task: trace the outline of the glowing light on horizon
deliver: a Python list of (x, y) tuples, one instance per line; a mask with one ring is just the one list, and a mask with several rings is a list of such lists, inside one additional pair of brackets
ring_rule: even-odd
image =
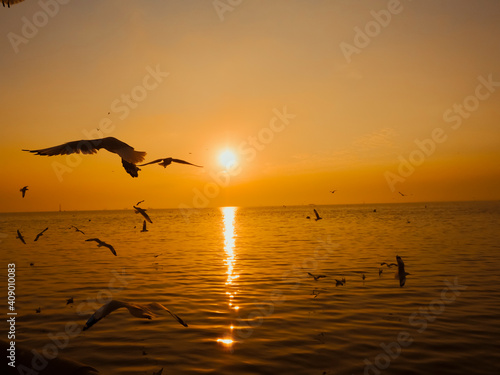
[(233, 151), (229, 150), (224, 150), (219, 156), (219, 163), (227, 170), (234, 166), (237, 162), (237, 156)]

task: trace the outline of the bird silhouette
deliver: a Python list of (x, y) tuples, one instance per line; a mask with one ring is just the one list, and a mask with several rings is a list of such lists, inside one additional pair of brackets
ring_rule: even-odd
[(342, 286), (346, 283), (342, 280), (333, 279), (336, 281), (336, 287), (340, 285), (341, 286)]
[(136, 214), (139, 213), (150, 223), (153, 223), (150, 218), (148, 214), (145, 211), (147, 210), (136, 206), (133, 206), (134, 209)]
[(36, 241), (42, 236), (44, 232), (48, 230), (48, 227), (46, 228), (41, 232), (37, 234), (35, 239), (33, 240)]
[(317, 209), (313, 209), (314, 212), (316, 216), (315, 221), (321, 220), (323, 218), (321, 217), (320, 217), (317, 211), (315, 210)]
[(312, 274), (308, 272), (308, 275), (314, 278), (315, 281), (317, 281), (321, 278), (325, 278), (327, 276), (325, 275), (317, 275), (317, 276)]
[(24, 198), (27, 190), (29, 190), (28, 187), (29, 186), (25, 186), (19, 190), (22, 192), (22, 198)]
[(132, 315), (139, 318), (150, 319), (156, 316), (152, 310), (162, 310), (167, 312), (183, 326), (188, 327), (188, 326), (183, 320), (160, 303), (154, 302), (146, 305), (136, 304), (126, 302), (117, 300), (113, 300), (108, 303), (100, 307), (87, 321), (83, 329), (84, 331), (90, 328), (99, 321), (110, 314), (114, 311), (121, 308), (126, 308), (130, 313)]
[(33, 150), (22, 149), (37, 155), (49, 156), (60, 155), (67, 155), (75, 153), (90, 154), (95, 154), (99, 150), (103, 148), (110, 152), (118, 154), (121, 158), (124, 169), (133, 177), (138, 177), (138, 173), (139, 169), (136, 164), (143, 161), (147, 152), (135, 151), (134, 148), (123, 142), (113, 137), (107, 137), (99, 139), (74, 141), (43, 149)]
[(140, 166), (144, 166), (157, 163), (165, 168), (172, 163), (176, 163), (190, 165), (197, 167), (201, 167), (203, 166), (193, 164), (189, 162), (179, 159), (175, 159), (171, 157), (167, 158), (159, 159), (143, 164), (139, 165)]
[(70, 228), (70, 229), (73, 228), (74, 228), (76, 232), (81, 232), (79, 233), (85, 234), (84, 232), (75, 226), (72, 225)]
[(105, 247), (109, 248), (113, 255), (117, 256), (117, 254), (114, 248), (110, 245), (104, 242), (97, 238), (91, 238), (84, 241), (94, 241), (98, 243), (97, 247)]
[(392, 266), (397, 266), (397, 264), (393, 263), (387, 264), (389, 263), (383, 262), (379, 264), (382, 265), (380, 266), (385, 265), (389, 268), (394, 267)]
[(25, 241), (24, 238), (19, 230), (17, 230), (17, 234), (16, 238), (20, 239), (25, 245), (26, 243)]
[(398, 270), (395, 274), (395, 278), (399, 279), (400, 283), (400, 287), (403, 287), (405, 284), (406, 280), (406, 276), (411, 274), (405, 271), (405, 266), (403, 261), (401, 257), (400, 256), (396, 256), (396, 258), (398, 265)]
[(71, 304), (75, 303), (74, 302), (74, 301), (73, 297), (70, 297), (70, 298), (65, 301), (67, 301), (66, 305)]

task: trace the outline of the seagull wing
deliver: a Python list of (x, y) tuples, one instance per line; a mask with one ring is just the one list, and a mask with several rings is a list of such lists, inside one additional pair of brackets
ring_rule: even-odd
[(122, 158), (122, 164), (127, 173), (133, 177), (138, 177), (138, 171), (140, 171), (140, 168), (137, 167), (136, 164), (128, 162), (128, 161)]
[(180, 317), (173, 313), (167, 308), (161, 304), (156, 302), (154, 302), (147, 305), (145, 306), (148, 308), (154, 310), (162, 310), (166, 311), (173, 317), (182, 325), (186, 327), (188, 327), (188, 326)]
[(17, 231), (17, 238), (19, 238), (25, 245), (26, 243), (22, 235), (18, 229)]
[(316, 220), (322, 219), (321, 218), (316, 210), (317, 209), (313, 209), (316, 216)]
[(108, 303), (100, 307), (87, 321), (83, 329), (84, 331), (88, 329), (105, 317), (114, 311), (118, 309), (123, 307), (127, 308), (132, 315), (141, 318), (151, 319), (152, 317), (151, 313), (145, 311), (139, 307), (135, 305), (130, 304), (126, 302), (115, 300), (113, 300)]
[(147, 231), (146, 219), (145, 221), (144, 219), (143, 223), (143, 227), (142, 231), (144, 232)]
[(100, 239), (96, 238), (90, 238), (92, 239), (87, 239), (84, 241), (93, 241), (97, 242), (97, 243), (102, 245), (103, 243)]
[(136, 211), (136, 213), (140, 213), (148, 222), (152, 223), (152, 222), (148, 214), (144, 211), (147, 211), (139, 207), (133, 206)]
[(143, 166), (151, 164), (155, 164), (163, 161), (165, 159), (157, 159), (155, 160), (144, 164), (140, 164), (139, 166)]
[(197, 167), (201, 167), (203, 166), (196, 165), (186, 161), (179, 159), (172, 159), (172, 162), (183, 164), (191, 165)]
[(117, 256), (117, 254), (113, 246), (109, 244), (105, 243), (103, 243), (103, 247), (104, 246), (110, 249), (110, 250), (113, 254), (113, 255)]

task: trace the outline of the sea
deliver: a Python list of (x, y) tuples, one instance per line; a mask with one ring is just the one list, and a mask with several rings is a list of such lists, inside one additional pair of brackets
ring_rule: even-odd
[[(25, 373), (43, 374), (45, 360), (69, 359), (95, 368), (99, 374), (218, 374), (222, 375), (279, 374), (349, 375), (376, 374), (500, 374), (500, 201), (258, 207), (229, 207), (183, 210), (146, 208), (151, 221), (143, 232), (143, 217), (132, 210), (17, 213), (0, 213), (0, 313), (3, 317), (1, 340), (9, 342), (9, 313), (16, 313), (14, 331), (16, 347), (28, 349), (39, 362), (23, 362)], [(157, 311), (152, 320), (134, 317), (125, 308), (117, 309), (85, 331), (81, 330), (93, 312), (112, 300), (142, 305), (159, 302), (189, 325), (182, 326), (165, 311)], [(395, 276), (398, 268), (380, 263), (396, 263), (396, 255), (402, 258), (407, 275), (404, 287)], [(94, 237), (113, 246), (116, 256), (106, 247), (98, 247)], [(26, 244), (16, 236), (19, 229)], [(50, 375), (65, 375), (64, 369)], [(316, 221), (314, 208), (322, 219)], [(46, 228), (42, 236), (33, 241)]]

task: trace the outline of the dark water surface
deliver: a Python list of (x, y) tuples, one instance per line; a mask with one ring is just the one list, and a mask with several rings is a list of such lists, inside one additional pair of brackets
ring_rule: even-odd
[[(150, 374), (164, 367), (163, 374), (500, 374), (500, 202), (463, 202), (457, 203), (315, 206), (323, 219), (315, 222), (312, 206), (290, 207), (200, 209), (188, 213), (177, 210), (147, 210), (154, 222), (142, 233), (142, 217), (130, 211), (109, 211), (0, 214), (0, 254), (2, 295), (0, 313), (7, 317), (7, 263), (16, 264), (16, 343), (47, 354), (59, 337), (58, 355), (93, 366), (103, 374)], [(189, 324), (186, 329), (165, 312), (150, 320), (135, 318), (120, 308), (85, 332), (79, 332), (95, 309), (112, 299), (143, 304), (161, 302)], [(394, 277), (395, 268), (380, 267), (381, 262), (393, 263), (400, 254), (410, 274), (403, 289)], [(85, 239), (96, 237), (114, 246), (117, 257), (107, 249)], [(71, 335), (63, 334), (69, 323), (79, 327)], [(15, 236), (18, 228), (26, 238), (26, 246)], [(37, 242), (32, 241), (43, 228), (50, 227)], [(315, 282), (307, 273), (327, 275)], [(337, 287), (335, 279), (346, 278), (346, 285)], [(7, 325), (3, 325), (2, 339), (7, 341)], [(85, 235), (68, 228), (75, 224)], [(65, 304), (73, 296), (74, 304)]]

